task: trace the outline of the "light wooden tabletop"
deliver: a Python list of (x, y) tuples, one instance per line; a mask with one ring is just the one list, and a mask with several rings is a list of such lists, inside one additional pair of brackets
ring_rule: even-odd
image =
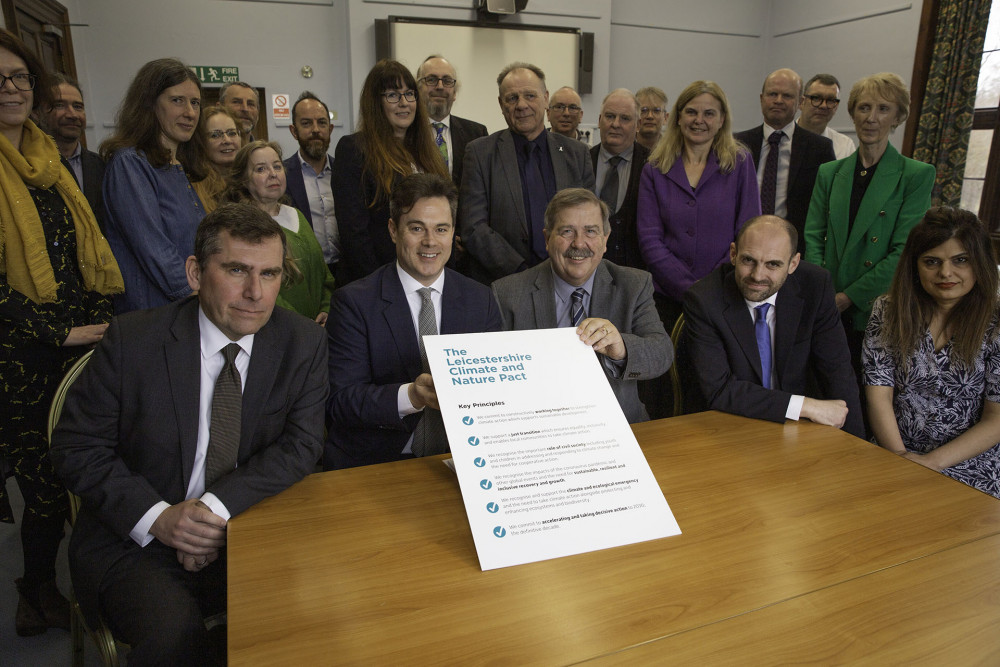
[(762, 655), (774, 660), (819, 657), (836, 662), (862, 656), (928, 655), (966, 639), (978, 647), (967, 655), (981, 659), (1000, 653), (997, 574), (1000, 570), (1000, 501), (834, 429), (805, 422), (781, 425), (712, 412), (635, 425), (636, 436), (683, 532), (680, 536), (498, 570), (481, 572), (455, 475), (436, 457), (313, 475), (229, 522), (229, 658), (232, 665), (327, 664), (569, 664), (589, 660), (624, 664), (684, 656), (688, 662)]

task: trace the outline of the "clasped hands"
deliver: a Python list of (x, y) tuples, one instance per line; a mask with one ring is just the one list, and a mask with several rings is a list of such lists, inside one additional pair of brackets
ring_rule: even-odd
[(218, 559), (220, 551), (226, 545), (226, 520), (212, 512), (210, 508), (198, 499), (189, 499), (165, 509), (154, 522), (150, 529), (150, 533), (161, 542), (176, 549), (178, 561), (188, 571), (197, 572)]

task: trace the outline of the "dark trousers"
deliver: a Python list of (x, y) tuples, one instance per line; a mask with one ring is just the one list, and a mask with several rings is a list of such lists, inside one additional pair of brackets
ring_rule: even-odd
[(102, 615), (115, 637), (130, 645), (129, 665), (226, 665), (226, 639), (224, 626), (207, 631), (203, 619), (226, 610), (226, 560), (224, 555), (201, 571), (188, 573), (178, 561), (176, 551), (155, 540), (144, 548), (132, 551), (112, 565), (102, 581), (99, 597)]

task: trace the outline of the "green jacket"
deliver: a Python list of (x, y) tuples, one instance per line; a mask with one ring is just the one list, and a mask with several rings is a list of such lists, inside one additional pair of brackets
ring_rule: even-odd
[(850, 202), (858, 151), (846, 158), (821, 165), (816, 180), (805, 225), (805, 260), (824, 267), (831, 273), (835, 290), (847, 294), (853, 304), (849, 310), (856, 331), (864, 331), (875, 298), (887, 291), (904, 245), (911, 230), (931, 206), (931, 194), (936, 172), (933, 166), (903, 156), (890, 144), (883, 155), (859, 208), (853, 228), (848, 232)]

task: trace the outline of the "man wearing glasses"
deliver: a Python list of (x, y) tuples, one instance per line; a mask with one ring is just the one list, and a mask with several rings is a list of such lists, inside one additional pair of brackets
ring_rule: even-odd
[(552, 94), (547, 112), (547, 116), (551, 127), (551, 131), (573, 139), (582, 139), (577, 130), (583, 116), (582, 103), (581, 99), (575, 90), (570, 87), (562, 87)]
[(840, 85), (836, 77), (830, 74), (821, 73), (813, 76), (805, 85), (805, 91), (801, 103), (801, 113), (797, 123), (803, 128), (832, 140), (836, 159), (846, 158), (855, 152), (856, 146), (850, 137), (828, 127), (839, 106)]
[(639, 89), (636, 94), (639, 104), (639, 120), (636, 133), (636, 141), (648, 150), (652, 150), (660, 139), (669, 115), (669, 110), (667, 109), (668, 99), (664, 91), (656, 87), (648, 86)]
[(456, 100), (459, 87), (456, 70), (446, 59), (439, 55), (432, 55), (427, 57), (417, 69), (416, 76), (418, 90), (422, 99), (426, 100), (428, 110), (435, 133), (435, 141), (446, 163), (457, 188), (461, 183), (462, 167), (466, 145), (473, 140), (488, 135), (486, 127), (480, 123), (451, 115), (451, 109)]

